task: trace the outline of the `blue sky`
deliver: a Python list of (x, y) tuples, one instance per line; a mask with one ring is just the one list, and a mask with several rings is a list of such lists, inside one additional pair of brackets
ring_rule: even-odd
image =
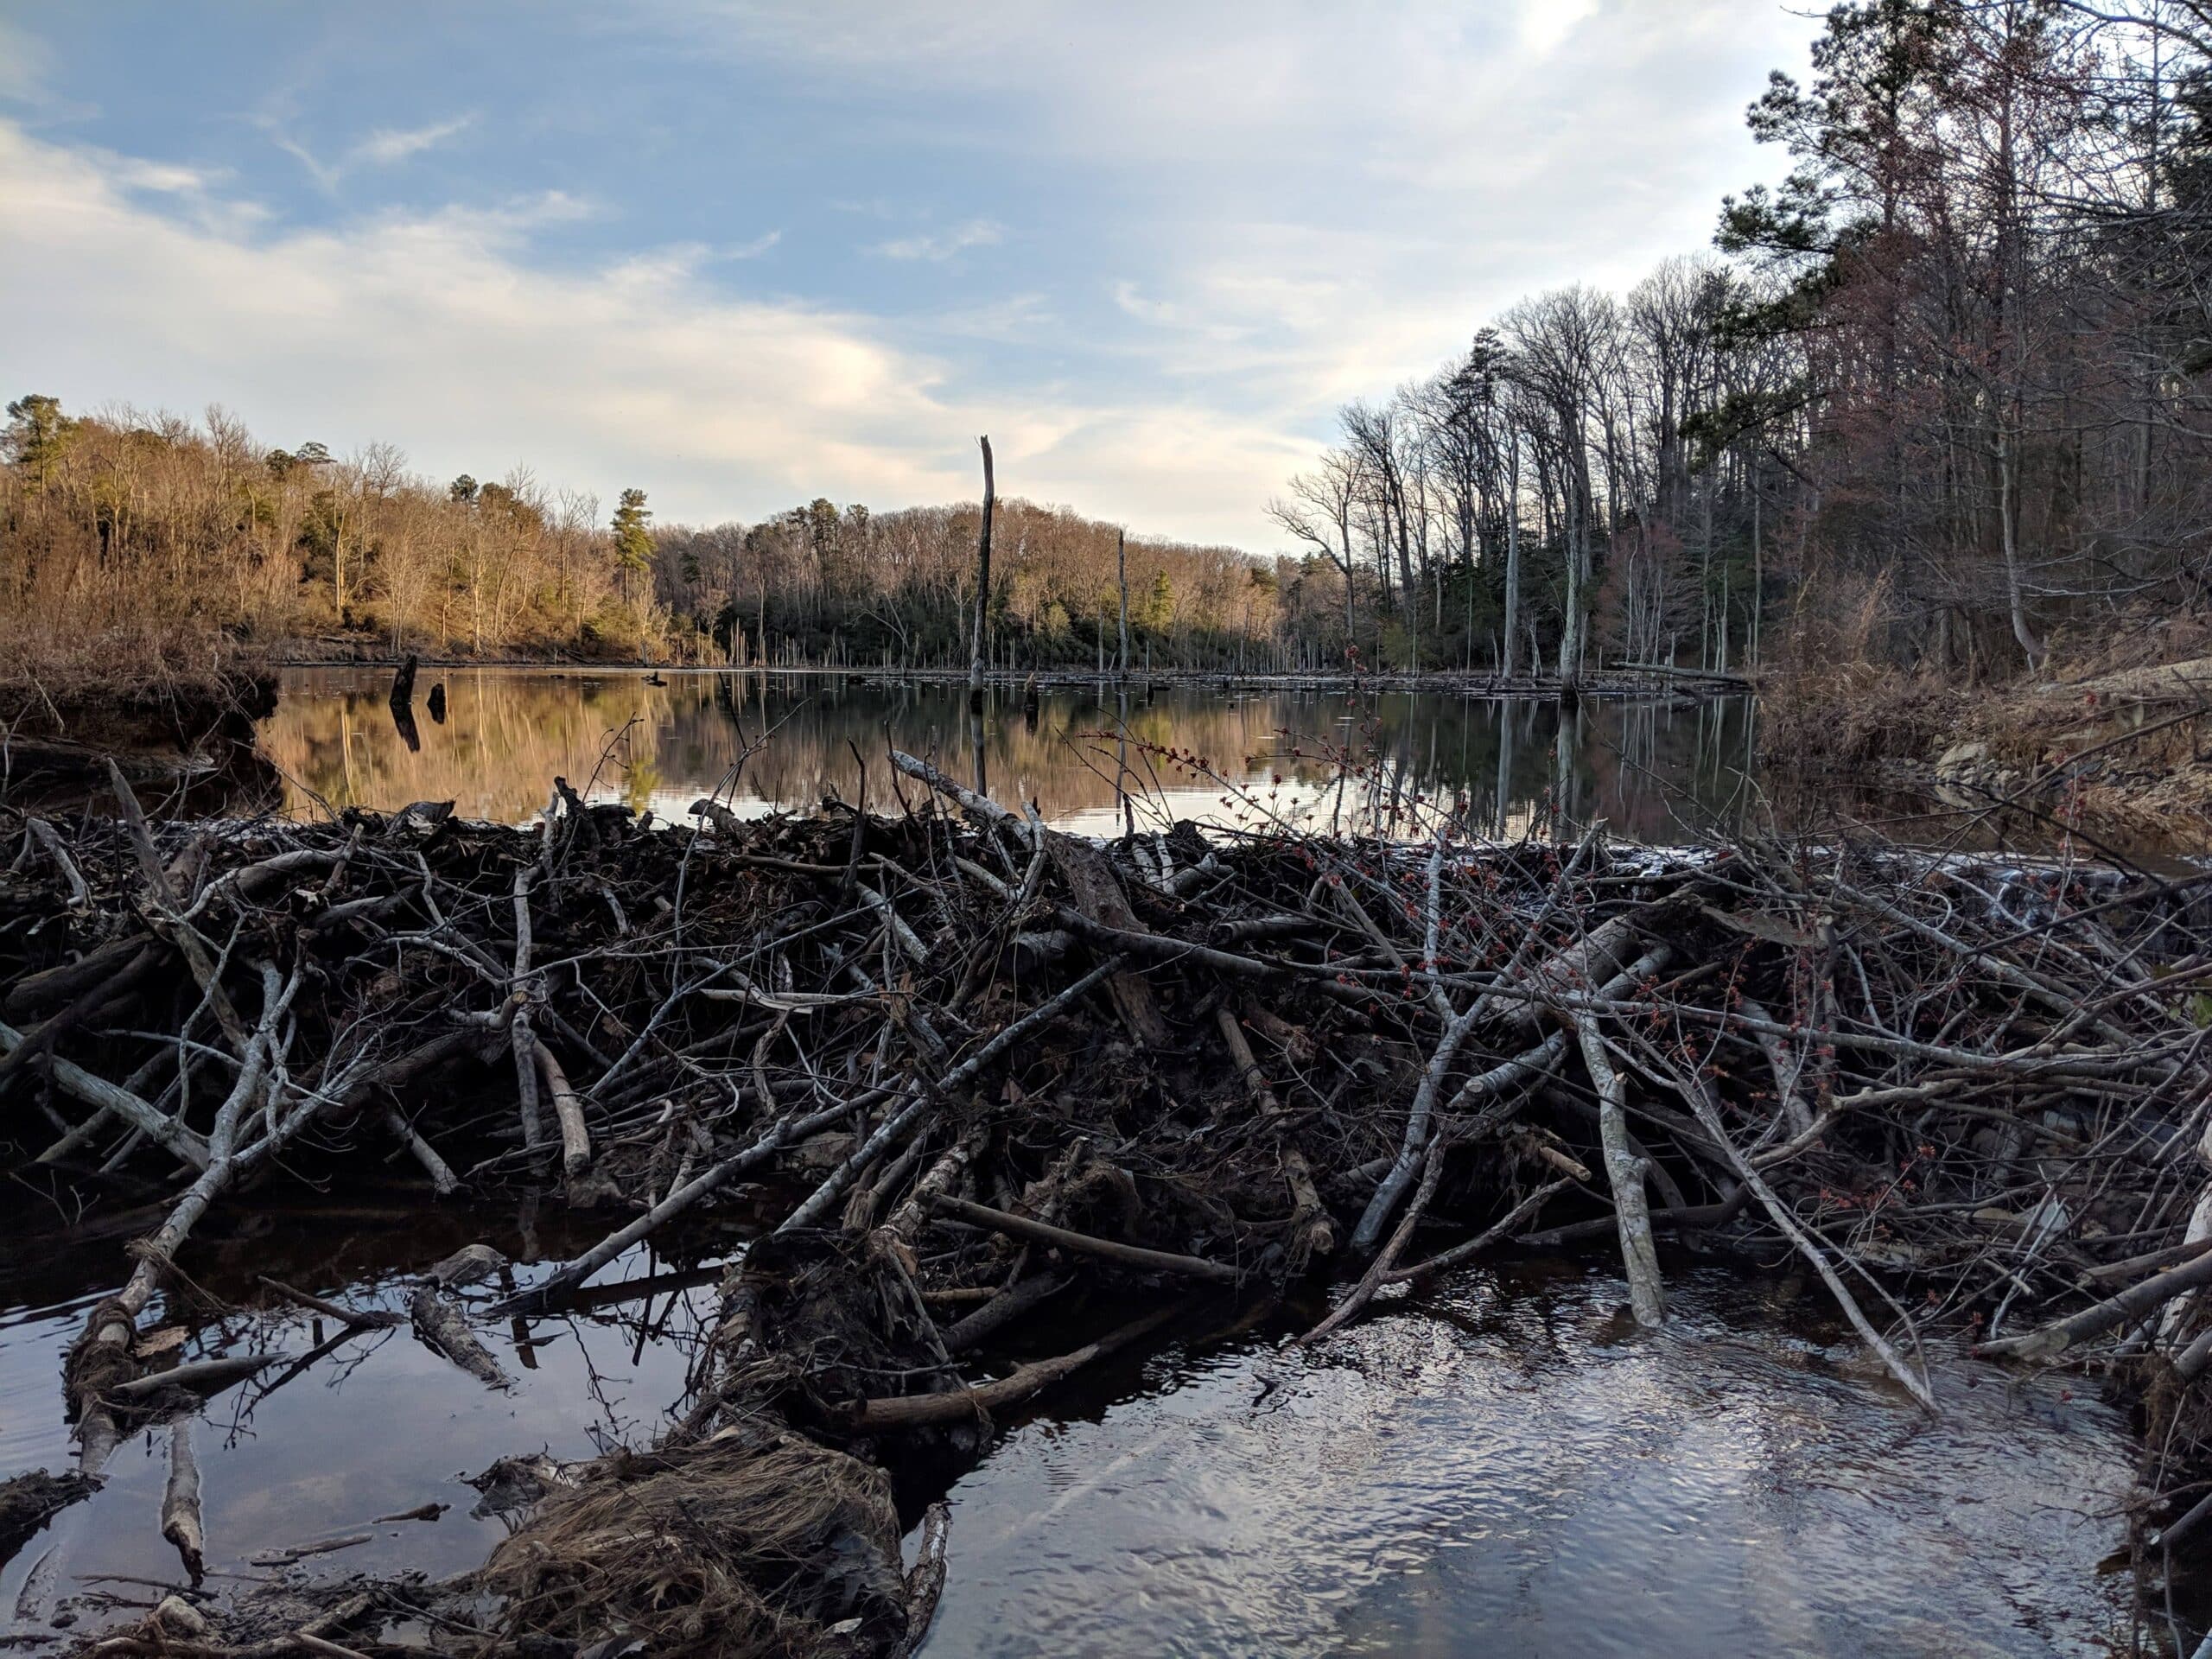
[(397, 442), (423, 473), (499, 477), (516, 467), (606, 500), (638, 484), (665, 521), (754, 518), (819, 494), (881, 506), (974, 497), (974, 435), (992, 433), (1002, 489), (1125, 522), (1139, 532), (1273, 548), (1264, 502), (1326, 439), (1336, 405), (1432, 369), (1488, 315), (1524, 293), (1574, 279), (1624, 286), (1660, 257), (1706, 245), (1719, 194), (1777, 169), (1744, 135), (1740, 114), (1771, 67), (1800, 68), (1815, 23), (1770, 0), (1515, 0), (1454, 6), (973, 0), (957, 5), (632, 0), (632, 4), (389, 0), (349, 7), (242, 1), (0, 0), (0, 389), (191, 414), (219, 402), (272, 444)]

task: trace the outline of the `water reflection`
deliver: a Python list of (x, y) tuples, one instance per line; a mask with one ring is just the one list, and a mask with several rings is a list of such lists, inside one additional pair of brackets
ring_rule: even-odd
[[(659, 686), (631, 671), (448, 671), (432, 724), (396, 730), (382, 671), (302, 669), (286, 673), (278, 709), (261, 730), (264, 748), (285, 773), (288, 810), (453, 799), (462, 815), (518, 823), (543, 804), (556, 774), (601, 798), (681, 818), (696, 798), (726, 785), (747, 743), (767, 742), (747, 760), (731, 794), (740, 812), (810, 807), (832, 791), (849, 800), (858, 785), (854, 748), (868, 760), (874, 804), (888, 806), (885, 742), (931, 757), (966, 781), (982, 776), (999, 799), (1034, 799), (1052, 823), (1100, 833), (1122, 828), (1117, 782), (1125, 778), (1168, 815), (1227, 823), (1278, 810), (1346, 830), (1386, 829), (1415, 800), (1464, 800), (1470, 827), (1509, 836), (1554, 820), (1605, 818), (1619, 835), (1666, 842), (1738, 823), (1754, 802), (1747, 782), (1753, 734), (1749, 702), (1592, 701), (1568, 713), (1546, 702), (1486, 701), (1447, 693), (1239, 691), (1185, 686), (1118, 690), (1108, 683), (1044, 688), (1029, 707), (1019, 690), (996, 690), (979, 724), (971, 723), (963, 687), (812, 676), (682, 674)], [(1198, 756), (1251, 793), (1241, 803), (1173, 764), (1177, 751)], [(1338, 756), (1363, 769), (1360, 782), (1339, 778)]]
[[(534, 1323), (476, 1327), (516, 1386), (490, 1390), (398, 1328), (345, 1337), (315, 1315), (269, 1304), (262, 1274), (361, 1307), (404, 1313), (418, 1273), (462, 1244), (489, 1243), (522, 1265), (464, 1294), (477, 1304), (536, 1276), (602, 1233), (605, 1221), (554, 1205), (423, 1206), (410, 1187), (353, 1192), (343, 1204), (308, 1192), (266, 1197), (250, 1216), (215, 1212), (195, 1235), (194, 1274), (219, 1313), (194, 1300), (168, 1304), (149, 1327), (175, 1320), (188, 1327), (181, 1359), (274, 1350), (313, 1364), (277, 1369), (213, 1397), (197, 1433), (210, 1564), (222, 1585), (263, 1554), (341, 1536), (356, 1541), (296, 1570), (326, 1581), (355, 1573), (446, 1574), (477, 1567), (511, 1528), (461, 1477), (508, 1455), (584, 1458), (615, 1444), (649, 1444), (684, 1392), (698, 1338), (714, 1325), (717, 1271), (687, 1272), (642, 1245), (609, 1266), (590, 1294)], [(35, 1206), (0, 1221), (0, 1479), (73, 1465), (61, 1363), (92, 1303), (114, 1290), (123, 1239), (147, 1222), (144, 1211), (81, 1230), (58, 1229)], [(105, 1485), (0, 1563), (0, 1646), (58, 1639), (48, 1621), (59, 1609), (81, 1632), (116, 1618), (82, 1601), (94, 1574), (174, 1580), (178, 1555), (159, 1532), (168, 1436), (159, 1430), (128, 1440), (110, 1465)], [(727, 1217), (698, 1232), (697, 1247), (717, 1255), (747, 1218)], [(430, 1503), (451, 1506), (435, 1521), (371, 1524)]]
[(950, 1574), (925, 1657), (1033, 1654), (1318, 1655), (2106, 1654), (2126, 1650), (2127, 1581), (2098, 1575), (2098, 1560), (2120, 1541), (2133, 1457), (2122, 1415), (2048, 1376), (2019, 1379), (1953, 1353), (1934, 1355), (1945, 1415), (1930, 1424), (1867, 1365), (1852, 1338), (1792, 1279), (1748, 1287), (1729, 1268), (1692, 1273), (1670, 1281), (1670, 1330), (1653, 1338), (1623, 1329), (1618, 1281), (1536, 1262), (1460, 1277), (1306, 1355), (1265, 1333), (1154, 1354), (1064, 1389), (954, 1487)]

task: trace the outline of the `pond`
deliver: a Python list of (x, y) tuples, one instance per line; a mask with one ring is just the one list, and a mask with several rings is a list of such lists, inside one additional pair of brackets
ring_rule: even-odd
[[(2012, 1373), (1947, 1347), (1928, 1356), (1943, 1416), (1930, 1422), (1900, 1395), (1804, 1278), (1684, 1254), (1668, 1268), (1674, 1319), (1662, 1333), (1636, 1332), (1609, 1265), (1541, 1256), (1448, 1274), (1310, 1351), (1288, 1344), (1335, 1293), (1308, 1286), (1285, 1308), (1196, 1308), (1148, 1348), (1116, 1356), (1007, 1417), (983, 1461), (953, 1484), (949, 1580), (926, 1654), (1317, 1654), (2113, 1653), (2128, 1651), (2133, 1576), (2113, 1569), (2139, 1453), (2126, 1417), (2069, 1375)], [(273, 1294), (265, 1278), (363, 1306), (402, 1309), (420, 1272), (463, 1243), (489, 1242), (516, 1264), (467, 1296), (480, 1307), (600, 1236), (607, 1219), (561, 1205), (439, 1206), (391, 1172), (327, 1195), (305, 1185), (212, 1211), (192, 1241), (192, 1287), (143, 1322), (181, 1338), (182, 1359), (282, 1349), (288, 1362), (215, 1398), (196, 1428), (213, 1568), (225, 1574), (455, 1573), (480, 1565), (512, 1522), (464, 1478), (506, 1457), (573, 1459), (652, 1441), (683, 1397), (724, 1263), (768, 1207), (739, 1200), (615, 1262), (557, 1316), (477, 1326), (516, 1388), (491, 1392), (396, 1328), (346, 1336)], [(982, 768), (992, 790), (1078, 830), (1118, 828), (1121, 779), (1134, 779), (1149, 812), (1233, 823), (1263, 809), (1350, 829), (1388, 828), (1394, 799), (1465, 796), (1472, 823), (1509, 834), (1602, 817), (1624, 836), (1673, 842), (1781, 812), (1757, 787), (1755, 711), (1746, 702), (1586, 701), (1579, 710), (1440, 693), (1047, 688), (1033, 716), (1001, 691), (982, 724)], [(381, 671), (295, 671), (261, 736), (295, 811), (451, 798), (467, 817), (525, 821), (555, 775), (670, 819), (709, 792), (752, 814), (856, 792), (864, 756), (872, 804), (890, 806), (887, 741), (972, 773), (976, 741), (960, 686), (804, 677), (474, 671), (424, 676), (411, 744), (391, 715)], [(160, 1209), (155, 1189), (85, 1221), (27, 1201), (0, 1212), (0, 1478), (72, 1461), (60, 1372), (65, 1350)], [(119, 1449), (105, 1487), (0, 1566), (0, 1634), (44, 1639), (128, 1618), (179, 1570), (158, 1529), (167, 1437), (155, 1432)], [(1041, 1328), (988, 1357), (997, 1366), (1065, 1350), (1069, 1332)], [(1177, 753), (1203, 756), (1234, 788), (1176, 773)], [(1340, 759), (1366, 782), (1339, 788)]]
[[(1122, 828), (1117, 788), (1125, 779), (1146, 818), (1251, 823), (1268, 809), (1348, 830), (1386, 825), (1392, 800), (1466, 798), (1471, 825), (1512, 836), (1560, 816), (1578, 823), (1600, 818), (1629, 839), (1675, 842), (1765, 814), (1772, 806), (1754, 785), (1755, 714), (1750, 699), (1588, 699), (1570, 714), (1548, 701), (1491, 699), (1440, 691), (1277, 690), (1086, 682), (1040, 687), (1037, 708), (1026, 713), (1020, 689), (995, 688), (982, 722), (982, 766), (992, 795), (1035, 803), (1055, 826), (1100, 833)], [(453, 800), (463, 816), (522, 823), (544, 804), (556, 774), (594, 795), (681, 821), (697, 798), (717, 791), (742, 815), (814, 806), (830, 791), (851, 800), (859, 786), (855, 749), (869, 764), (872, 805), (892, 807), (882, 757), (887, 741), (972, 779), (976, 753), (963, 685), (810, 674), (671, 672), (657, 685), (640, 671), (425, 670), (418, 683), (411, 745), (393, 721), (388, 670), (289, 670), (261, 743), (283, 775), (288, 810), (358, 804), (387, 810), (418, 800)], [(1198, 756), (1249, 797), (1224, 803), (1223, 787), (1177, 768), (1170, 755)], [(431, 685), (445, 689), (442, 721), (427, 706)], [(1343, 782), (1339, 761), (1356, 768), (1368, 786)]]

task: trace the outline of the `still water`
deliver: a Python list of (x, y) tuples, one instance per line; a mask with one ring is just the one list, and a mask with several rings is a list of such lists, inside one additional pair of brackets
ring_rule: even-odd
[(1126, 1364), (1084, 1410), (1064, 1399), (1013, 1430), (952, 1492), (950, 1573), (925, 1656), (1325, 1656), (2100, 1655), (2126, 1651), (2128, 1578), (2098, 1569), (2115, 1545), (2133, 1458), (2120, 1416), (2051, 1376), (2021, 1380), (1954, 1352), (1930, 1354), (1944, 1415), (1932, 1424), (1872, 1366), (1811, 1286), (1792, 1276), (1746, 1287), (1738, 1269), (1670, 1270), (1670, 1327), (1645, 1336), (1627, 1323), (1623, 1282), (1557, 1261), (1460, 1274), (1305, 1354), (1270, 1328), (1185, 1344)]
[[(1600, 817), (1628, 838), (1676, 842), (1769, 811), (1749, 769), (1755, 733), (1750, 701), (1592, 700), (1564, 716), (1554, 704), (1440, 693), (1250, 690), (1163, 683), (1155, 692), (1088, 683), (1044, 688), (1033, 716), (1017, 690), (997, 690), (982, 722), (982, 765), (991, 792), (1002, 801), (1033, 800), (1056, 826), (1100, 832), (1121, 828), (1116, 783), (1125, 779), (1151, 816), (1248, 823), (1268, 810), (1345, 829), (1379, 827), (1393, 799), (1465, 798), (1472, 825), (1513, 836), (1560, 814), (1580, 823)], [(741, 813), (810, 808), (832, 791), (849, 801), (859, 785), (855, 749), (869, 764), (872, 804), (891, 807), (883, 757), (887, 741), (972, 780), (977, 755), (963, 687), (812, 675), (675, 673), (656, 686), (639, 671), (427, 671), (418, 683), (411, 747), (387, 707), (388, 670), (289, 670), (261, 743), (282, 773), (288, 810), (451, 799), (463, 816), (520, 823), (545, 804), (552, 777), (681, 822), (696, 798), (716, 791)], [(1178, 749), (1205, 760), (1214, 774), (1249, 791), (1241, 803), (1168, 759)], [(447, 694), (443, 722), (429, 718), (426, 695), (441, 680)], [(1362, 772), (1369, 787), (1341, 781), (1339, 761)]]
[[(1870, 1364), (1812, 1284), (1683, 1262), (1670, 1268), (1671, 1328), (1637, 1334), (1615, 1275), (1548, 1258), (1458, 1274), (1306, 1353), (1285, 1344), (1321, 1303), (1273, 1314), (1195, 1312), (1148, 1352), (1113, 1357), (1010, 1418), (986, 1459), (953, 1487), (949, 1576), (929, 1659), (1020, 1656), (1915, 1654), (2102, 1655), (2125, 1651), (2128, 1579), (2099, 1567), (2115, 1547), (2135, 1453), (2121, 1416), (2062, 1376), (2017, 1377), (1950, 1351), (1929, 1356), (1945, 1415), (1929, 1423)], [(637, 1252), (609, 1266), (586, 1306), (525, 1325), (477, 1326), (516, 1389), (486, 1390), (400, 1330), (364, 1332), (321, 1352), (315, 1316), (268, 1303), (258, 1274), (362, 1306), (404, 1309), (413, 1274), (462, 1242), (490, 1241), (521, 1264), (467, 1297), (489, 1300), (574, 1247), (558, 1211), (452, 1207), (429, 1229), (411, 1204), (334, 1205), (302, 1192), (296, 1205), (210, 1218), (194, 1263), (207, 1307), (165, 1313), (188, 1331), (183, 1357), (283, 1348), (301, 1360), (216, 1398), (195, 1428), (213, 1570), (264, 1575), (284, 1550), (351, 1540), (281, 1569), (319, 1580), (416, 1569), (437, 1577), (478, 1566), (509, 1527), (461, 1478), (506, 1455), (576, 1458), (657, 1434), (714, 1313), (712, 1276)], [(0, 1634), (53, 1636), (57, 1609), (79, 1634), (124, 1618), (179, 1569), (158, 1529), (167, 1443), (159, 1430), (119, 1449), (105, 1487), (0, 1567)], [(60, 1361), (139, 1217), (82, 1234), (22, 1213), (0, 1223), (0, 1477), (68, 1464)], [(675, 1243), (686, 1264), (728, 1255), (746, 1222), (735, 1215)], [(435, 1521), (379, 1519), (434, 1503), (450, 1505)], [(1038, 1331), (1037, 1352), (1067, 1345), (1066, 1332)]]

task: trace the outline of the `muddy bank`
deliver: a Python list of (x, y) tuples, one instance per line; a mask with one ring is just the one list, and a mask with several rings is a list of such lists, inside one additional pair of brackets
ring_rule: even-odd
[(1906, 675), (1865, 671), (1837, 677), (1783, 676), (1761, 684), (1762, 758), (1783, 777), (1849, 778), (1925, 798), (1930, 805), (1922, 833), (1933, 836), (1986, 813), (1996, 826), (2028, 838), (2079, 831), (2093, 849), (2171, 850), (2212, 845), (2212, 656), (2114, 668), (2100, 660), (2057, 677), (2011, 686), (1966, 688)]
[(107, 763), (113, 760), (161, 810), (174, 814), (268, 810), (280, 800), (281, 781), (257, 747), (257, 725), (276, 709), (279, 687), (273, 670), (239, 667), (179, 676), (157, 670), (124, 679), (64, 675), (47, 680), (0, 682), (0, 797), (49, 809), (105, 793)]
[[(1109, 844), (1051, 832), (908, 756), (889, 755), (813, 817), (741, 823), (711, 800), (661, 834), (556, 782), (533, 830), (461, 824), (439, 803), (320, 825), (94, 823), (37, 833), (0, 890), (0, 1093), (16, 1173), (81, 1215), (137, 1189), (112, 1290), (83, 1310), (63, 1384), (79, 1474), (105, 1480), (125, 1445), (165, 1448), (161, 1517), (187, 1578), (223, 1553), (194, 1475), (193, 1422), (280, 1364), (252, 1323), (212, 1370), (171, 1338), (210, 1237), (297, 1178), (340, 1194), (391, 1159), (419, 1171), (418, 1194), (528, 1194), (577, 1218), (563, 1263), (502, 1281), (512, 1251), (459, 1250), (372, 1306), (280, 1282), (258, 1287), (255, 1306), (313, 1308), (333, 1354), (373, 1330), (496, 1395), (524, 1350), (632, 1253), (743, 1196), (762, 1234), (729, 1262), (664, 1426), (590, 1459), (518, 1468), (515, 1533), (462, 1581), (357, 1583), (318, 1607), (223, 1593), (104, 1638), (118, 1653), (189, 1640), (232, 1647), (302, 1630), (365, 1651), (397, 1631), (452, 1650), (581, 1652), (608, 1641), (669, 1652), (902, 1654), (929, 1632), (947, 1548), (932, 1503), (1033, 1400), (1152, 1349), (1182, 1320), (1226, 1323), (1311, 1306), (1293, 1337), (1320, 1354), (1394, 1302), (1497, 1254), (1586, 1252), (1617, 1276), (1621, 1340), (1709, 1340), (1676, 1294), (1681, 1248), (1793, 1265), (1848, 1330), (1855, 1376), (1907, 1413), (1946, 1409), (1932, 1343), (2087, 1371), (2156, 1446), (2127, 1498), (2149, 1595), (2202, 1464), (2205, 1230), (2207, 881), (1829, 843), (1669, 852), (1582, 840), (1492, 844), (1424, 804), (1395, 843), (1295, 834), (1251, 797), (1245, 833), (1138, 835)], [(1207, 777), (1201, 758), (1160, 752), (1152, 762)]]

